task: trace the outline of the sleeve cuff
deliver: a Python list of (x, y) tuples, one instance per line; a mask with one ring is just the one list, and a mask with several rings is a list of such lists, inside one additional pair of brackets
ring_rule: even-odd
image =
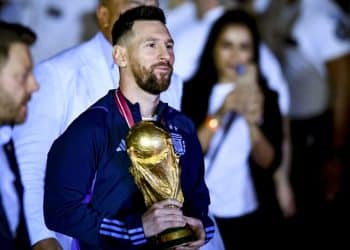
[(30, 241), (32, 246), (39, 242), (39, 241), (50, 238), (56, 238), (56, 236), (55, 232), (51, 231), (47, 229), (43, 229), (45, 228), (44, 226), (42, 230), (39, 231), (39, 229), (36, 233), (32, 231), (28, 230), (29, 232), (30, 237)]
[(145, 244), (147, 243), (147, 239), (145, 237), (141, 221), (139, 221), (141, 222), (136, 224), (132, 223), (132, 225), (127, 226), (124, 222), (114, 219), (110, 219), (104, 218), (102, 221), (100, 228), (99, 233), (104, 236), (108, 236), (119, 240), (124, 240), (131, 241), (132, 244), (136, 246)]
[(215, 232), (215, 226), (209, 226), (205, 228), (206, 237), (205, 238), (205, 242), (206, 242), (210, 241), (213, 237)]

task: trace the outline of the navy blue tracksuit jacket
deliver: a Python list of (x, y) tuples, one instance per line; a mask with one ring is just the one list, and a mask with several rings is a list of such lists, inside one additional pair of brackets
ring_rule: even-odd
[[(139, 191), (129, 171), (130, 161), (126, 152), (125, 138), (129, 129), (124, 118), (119, 112), (114, 100), (115, 90), (111, 90), (107, 95), (98, 101), (76, 119), (58, 139), (53, 144), (48, 155), (45, 184), (44, 207), (45, 222), (50, 229), (73, 237), (78, 240), (82, 250), (101, 249), (149, 249), (149, 243), (144, 235), (141, 219), (146, 210), (141, 191)], [(214, 226), (208, 215), (209, 195), (204, 180), (204, 166), (202, 153), (195, 128), (192, 122), (182, 114), (161, 101), (156, 113), (171, 135), (175, 151), (180, 155), (181, 175), (181, 185), (185, 200), (183, 207), (184, 215), (199, 218), (205, 226), (207, 241), (213, 236)], [(127, 101), (135, 122), (140, 121), (141, 117), (138, 104), (132, 104)]]

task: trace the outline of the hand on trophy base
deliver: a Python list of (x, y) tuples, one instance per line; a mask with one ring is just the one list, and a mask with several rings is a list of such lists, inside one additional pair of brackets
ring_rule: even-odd
[(184, 246), (190, 243), (191, 242), (196, 240), (196, 237), (190, 227), (186, 225), (187, 226), (181, 227), (171, 228), (164, 231), (158, 235), (157, 235), (156, 239), (156, 243), (157, 249), (162, 250), (173, 249), (180, 246)]
[(170, 134), (165, 130), (161, 124), (151, 121), (141, 121), (133, 126), (129, 131), (126, 138), (127, 152), (131, 161), (130, 172), (134, 179), (135, 183), (143, 194), (145, 204), (148, 209), (143, 216), (143, 224), (146, 236), (158, 234), (152, 237), (155, 249), (159, 250), (173, 249), (179, 246), (189, 245), (198, 240), (190, 222), (186, 223), (186, 219), (183, 215), (181, 209), (184, 199), (181, 187), (180, 178), (181, 173), (180, 158), (175, 152)]

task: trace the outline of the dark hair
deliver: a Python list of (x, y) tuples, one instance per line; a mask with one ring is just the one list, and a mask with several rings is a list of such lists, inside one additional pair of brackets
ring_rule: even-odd
[[(213, 87), (218, 82), (218, 73), (214, 63), (214, 48), (219, 38), (219, 36), (228, 25), (241, 25), (247, 28), (251, 32), (253, 43), (253, 62), (255, 62), (258, 68), (259, 79), (259, 83), (265, 89), (266, 84), (260, 73), (259, 65), (260, 57), (259, 53), (260, 37), (257, 25), (255, 19), (245, 11), (240, 9), (233, 9), (225, 12), (213, 25), (209, 33), (207, 40), (200, 58), (199, 65), (195, 73), (184, 85), (184, 94), (182, 100), (182, 111), (193, 119), (197, 127), (203, 122), (206, 116), (208, 108), (209, 96)], [(195, 100), (193, 98), (193, 93), (197, 93)], [(193, 108), (195, 104), (197, 107)]]
[(24, 43), (29, 46), (33, 44), (34, 43), (36, 39), (36, 35), (31, 29), (20, 24), (14, 23), (9, 23), (2, 21), (0, 21), (0, 38), (1, 36), (0, 43), (0, 63), (1, 65), (3, 61), (7, 59), (10, 47), (13, 43), (19, 42)]
[(152, 21), (159, 21), (165, 24), (166, 22), (165, 16), (163, 11), (159, 8), (154, 6), (142, 6), (134, 8), (128, 10), (122, 14), (121, 14), (119, 18), (115, 23), (112, 30), (112, 44), (115, 45), (119, 40), (119, 39), (131, 30), (135, 21), (143, 21), (147, 20)]

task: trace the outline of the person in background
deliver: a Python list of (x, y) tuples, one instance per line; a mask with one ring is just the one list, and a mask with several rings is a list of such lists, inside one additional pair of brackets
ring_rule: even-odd
[[(119, 73), (112, 57), (112, 42), (111, 31), (114, 23), (121, 13), (128, 9), (142, 5), (159, 5), (157, 0), (100, 0), (99, 4), (96, 9), (97, 20), (100, 31), (90, 40), (55, 56), (37, 65), (33, 70), (41, 89), (33, 97), (29, 104), (31, 111), (25, 124), (14, 127), (14, 141), (23, 182), (25, 188), (24, 201), (26, 217), (28, 221), (30, 240), (35, 250), (48, 249), (57, 249), (61, 247), (66, 250), (71, 248), (71, 239), (58, 233), (48, 230), (44, 222), (43, 208), (44, 183), (47, 153), (54, 140), (61, 134), (76, 117), (111, 89), (118, 87), (119, 79)], [(172, 75), (170, 88), (161, 94), (161, 99), (171, 106), (179, 109), (182, 95), (182, 83), (176, 75)]]
[[(176, 60), (174, 68), (174, 72), (178, 74), (185, 81), (192, 77), (199, 64), (200, 56), (208, 36), (212, 24), (224, 13), (225, 9), (233, 7), (246, 6), (243, 2), (247, 1), (221, 0), (193, 0), (189, 1), (184, 1), (174, 9), (168, 11), (167, 18), (168, 27), (173, 37), (176, 42), (175, 51)], [(277, 91), (279, 96), (278, 100), (281, 112), (283, 116), (287, 115), (289, 108), (289, 97), (288, 86), (280, 67), (279, 63), (271, 51), (263, 42), (260, 47), (261, 60), (260, 65), (263, 76), (267, 79), (269, 85), (273, 90)]]
[(30, 29), (21, 25), (0, 21), (0, 122), (0, 206), (0, 245), (2, 250), (27, 250), (31, 249), (23, 209), (23, 188), (15, 155), (11, 134), (13, 124), (24, 123), (27, 113), (27, 103), (30, 99), (32, 93), (39, 89), (32, 72), (32, 60), (29, 48), (36, 40), (36, 34)]
[[(185, 81), (191, 77), (197, 67), (200, 54), (203, 48), (208, 35), (208, 33), (213, 23), (223, 14), (225, 7), (220, 0), (193, 0), (188, 2), (183, 3), (173, 10), (168, 12), (169, 29), (176, 42), (175, 51), (176, 61), (174, 67), (174, 71)], [(180, 16), (183, 17), (179, 20), (178, 20)]]
[[(201, 50), (202, 51), (210, 29), (214, 21), (222, 15), (226, 8), (244, 8), (257, 19), (259, 17), (259, 13), (265, 6), (264, 0), (232, 0), (228, 1), (218, 0), (193, 0), (191, 1), (176, 1), (176, 7), (168, 11), (168, 26), (170, 31), (176, 42), (175, 50), (176, 60), (174, 70), (181, 77), (186, 81), (192, 76), (199, 63)], [(291, 217), (295, 212), (295, 207), (294, 196), (289, 179), (290, 175), (291, 156), (289, 112), (290, 99), (287, 81), (284, 76), (277, 58), (263, 40), (260, 46), (260, 66), (263, 77), (264, 75), (270, 88), (278, 93), (278, 101), (283, 120), (283, 151), (281, 165), (274, 174), (274, 180), (276, 188), (276, 193), (282, 211), (285, 217)], [(262, 23), (258, 20), (258, 24)]]
[[(350, 52), (350, 42), (346, 35), (346, 14), (336, 3), (342, 1), (322, 0), (286, 0), (284, 1), (271, 1), (267, 13), (278, 13), (266, 21), (265, 35), (268, 39), (269, 46), (275, 51), (280, 61), (288, 83), (291, 95), (291, 107), (289, 113), (291, 120), (291, 133), (293, 152), (291, 174), (291, 182), (295, 193), (297, 212), (295, 217), (296, 227), (293, 231), (291, 242), (301, 244), (313, 245), (315, 241), (327, 242), (333, 245), (341, 234), (338, 225), (346, 220), (346, 213), (340, 212), (347, 207), (343, 201), (348, 200), (348, 194), (343, 192), (349, 177), (346, 177), (349, 130), (350, 99), (349, 90), (350, 76), (349, 72)], [(346, 235), (344, 239), (348, 241)]]
[[(209, 194), (204, 179), (204, 166), (203, 157), (195, 128), (192, 122), (182, 114), (159, 100), (159, 94), (169, 87), (174, 60), (173, 41), (165, 25), (165, 17), (161, 8), (150, 6), (141, 6), (129, 10), (122, 14), (115, 24), (112, 32), (113, 40), (113, 57), (119, 68), (120, 76), (119, 89), (110, 91), (77, 118), (53, 144), (48, 155), (45, 184), (44, 211), (46, 224), (51, 229), (76, 238), (81, 250), (96, 249), (110, 250), (115, 249), (154, 249), (152, 238), (168, 228), (189, 226), (197, 239), (184, 246), (175, 249), (196, 250), (210, 239), (214, 231), (213, 224), (208, 216)], [(184, 203), (171, 199), (159, 201), (147, 208), (141, 192), (137, 187), (129, 169), (131, 162), (125, 147), (125, 140), (129, 130), (141, 120), (153, 120), (159, 122), (171, 135), (174, 149), (178, 156), (181, 169), (181, 187), (184, 198)]]
[[(334, 150), (335, 155), (334, 158), (338, 158), (338, 162), (341, 162), (340, 173), (337, 178), (328, 182), (331, 183), (339, 184), (339, 188), (333, 197), (331, 209), (330, 210), (329, 223), (328, 227), (333, 234), (332, 240), (338, 240), (338, 246), (350, 246), (348, 235), (342, 228), (347, 225), (350, 219), (350, 201), (349, 197), (350, 191), (350, 170), (348, 166), (350, 165), (350, 118), (350, 92), (349, 85), (344, 82), (350, 82), (350, 75), (348, 71), (342, 72), (346, 68), (350, 68), (350, 52), (334, 61), (329, 62), (328, 66), (332, 73), (331, 74), (338, 76), (332, 79), (338, 79), (335, 92), (341, 93), (346, 92), (342, 96), (342, 100), (338, 106), (338, 111), (334, 111), (338, 113), (338, 133), (334, 133), (334, 135), (338, 134), (338, 150)], [(336, 30), (337, 37), (350, 44), (350, 2), (345, 0), (334, 0), (340, 10), (336, 18), (337, 25)], [(332, 167), (330, 164), (329, 172), (332, 172)], [(338, 64), (343, 66), (338, 70)], [(336, 230), (332, 232), (331, 228), (336, 228)], [(344, 119), (339, 119), (339, 118), (345, 115)], [(342, 80), (344, 84), (340, 84)], [(336, 187), (338, 185), (332, 185)]]
[[(277, 8), (271, 8), (271, 5), (283, 5), (285, 1), (277, 1), (271, 2), (268, 0), (239, 0), (233, 1), (237, 7), (243, 8), (256, 18), (259, 30), (262, 36), (262, 40), (264, 44), (261, 48), (261, 67), (263, 74), (266, 78), (269, 85), (272, 89), (278, 92), (279, 96), (279, 103), (283, 121), (283, 133), (282, 156), (281, 164), (273, 176), (275, 184), (277, 198), (282, 212), (287, 222), (296, 212), (295, 198), (290, 179), (291, 171), (291, 166), (292, 150), (290, 128), (290, 118), (289, 114), (290, 106), (290, 95), (287, 81), (282, 70), (281, 64), (278, 60), (277, 56), (270, 46), (271, 41), (276, 44), (281, 43), (278, 36), (270, 37), (265, 36), (267, 30), (272, 34), (270, 30), (274, 27), (286, 24), (281, 19), (277, 23), (274, 17), (281, 15), (285, 15), (292, 18), (295, 12), (293, 8), (288, 12), (276, 12)], [(272, 13), (271, 9), (275, 10)], [(273, 23), (267, 22), (267, 20), (272, 22)]]
[[(333, 227), (334, 220), (340, 223), (345, 221), (344, 214), (340, 211), (347, 206), (338, 204), (341, 196), (348, 198), (348, 194), (340, 195), (341, 186), (349, 181), (344, 179), (347, 166), (347, 147), (349, 135), (350, 93), (349, 89), (350, 77), (349, 71), (350, 43), (342, 23), (346, 21), (345, 14), (333, 0), (290, 0), (288, 1), (280, 1), (279, 6), (271, 0), (271, 8), (275, 8), (280, 15), (276, 15), (267, 25), (266, 32), (271, 41), (281, 41), (278, 45), (270, 41), (270, 47), (275, 51), (279, 58), (289, 85), (291, 96), (291, 107), (290, 112), (293, 153), (291, 175), (291, 179), (296, 199), (297, 213), (295, 217), (296, 227), (293, 233), (294, 237), (293, 241), (313, 245), (315, 240), (320, 240), (325, 243), (339, 238), (340, 234), (338, 230), (332, 230), (331, 234), (327, 229)], [(294, 12), (294, 16), (289, 15)]]
[(272, 247), (274, 243), (281, 216), (275, 195), (272, 174), (279, 165), (281, 160), (282, 124), (276, 93), (270, 89), (261, 74), (259, 66), (259, 49), (260, 43), (259, 34), (253, 17), (242, 10), (230, 10), (223, 14), (213, 25), (201, 56), (200, 64), (195, 74), (189, 81), (185, 82), (182, 103), (182, 111), (193, 120), (197, 128), (202, 148), (205, 153), (206, 167), (205, 176), (211, 199), (210, 211), (215, 218), (226, 249), (249, 249), (254, 246)]
[[(3, 8), (0, 8), (0, 18), (9, 22), (16, 22), (21, 23), (31, 28), (37, 34), (38, 38), (36, 42), (31, 48), (33, 60), (35, 64), (56, 54), (91, 38), (97, 29), (95, 22), (93, 13), (98, 2), (97, 0), (74, 1), (66, 0), (55, 1), (49, 0), (33, 0), (17, 1), (10, 0), (5, 2)], [(88, 29), (93, 31), (88, 34), (84, 31)]]

